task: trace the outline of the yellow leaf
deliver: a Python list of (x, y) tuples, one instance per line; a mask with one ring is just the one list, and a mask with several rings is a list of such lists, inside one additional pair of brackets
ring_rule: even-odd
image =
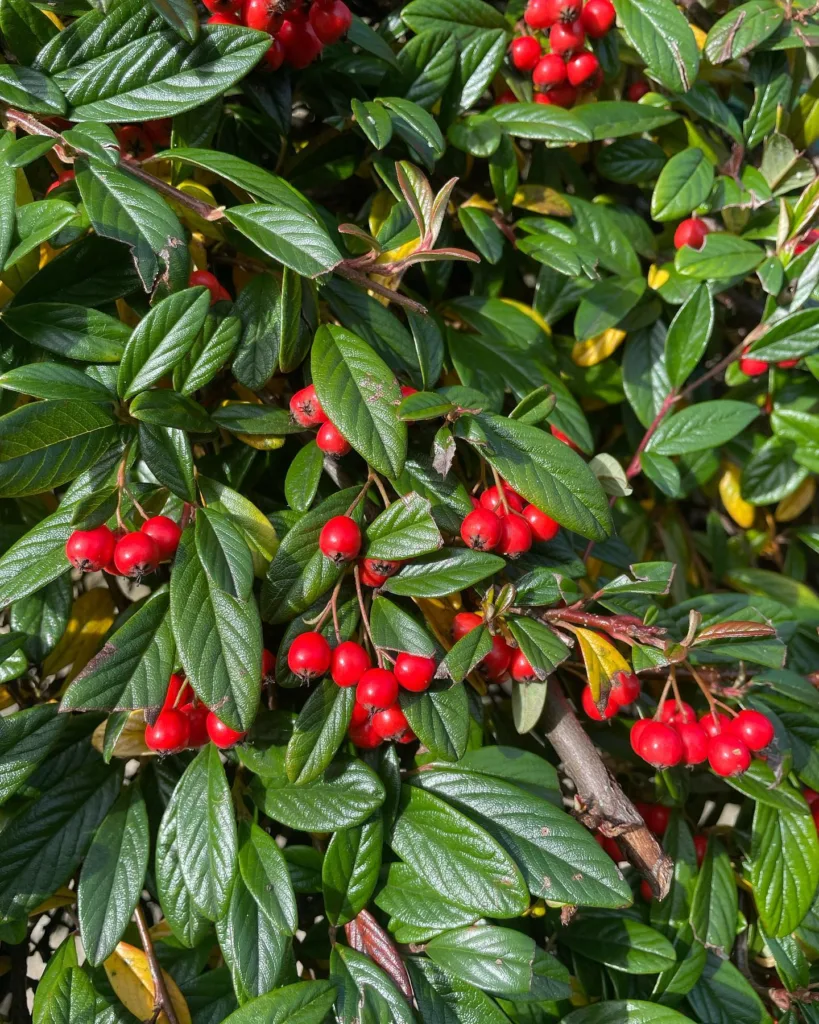
[(689, 23), (689, 26), (695, 39), (698, 50), (703, 51), (707, 37), (707, 33), (702, 29), (699, 26)]
[(285, 438), (281, 436), (267, 435), (260, 435), (238, 434), (234, 435), (238, 440), (255, 449), (265, 451), (277, 450), (284, 446), (285, 442)]
[(543, 185), (523, 185), (516, 192), (513, 200), (513, 204), (526, 210), (544, 215), (560, 216), (567, 217), (571, 216), (571, 208), (567, 200), (555, 190)]
[(547, 335), (551, 335), (552, 331), (548, 323), (541, 314), (532, 307), (516, 300), (504, 298), (500, 301), (519, 311), (533, 321)]
[(117, 315), (120, 321), (126, 325), (134, 328), (139, 322), (140, 318), (130, 306), (122, 299), (117, 299), (116, 302)]
[(599, 634), (587, 629), (577, 628), (574, 631), (577, 637), (586, 667), (588, 682), (596, 703), (609, 690), (614, 676), (620, 671), (631, 672), (628, 664), (613, 644)]
[(77, 901), (77, 893), (66, 886), (63, 886), (55, 893), (29, 912), (29, 917), (35, 917), (54, 909), (72, 905)]
[(368, 221), (369, 233), (376, 237), (378, 232), (383, 225), (396, 201), (392, 193), (385, 189), (376, 193), (370, 206)]
[(192, 179), (185, 179), (175, 187), (187, 195), (216, 207), (218, 204), (212, 192), (207, 187)]
[(615, 352), (626, 338), (626, 332), (620, 329), (611, 327), (594, 337), (583, 341), (575, 342), (571, 355), (572, 360), (576, 365), (584, 367), (592, 367), (603, 361)]
[(812, 504), (816, 491), (816, 484), (814, 476), (810, 476), (791, 494), (781, 500), (775, 510), (774, 517), (777, 522), (788, 522), (797, 518)]
[(61, 20), (56, 14), (51, 11), (47, 9), (42, 9), (47, 18), (61, 31), (64, 30), (65, 26)]
[(481, 209), (491, 213), (496, 209), (496, 204), (487, 200), (480, 195), (481, 194), (474, 194), (461, 204), (462, 207), (469, 207)]
[[(152, 756), (155, 752), (149, 749), (144, 741), (145, 724), (143, 712), (139, 710), (130, 713), (125, 726), (116, 741), (113, 750), (113, 756), (126, 759), (147, 755)], [(103, 753), (106, 722), (102, 722), (94, 731), (92, 735), (92, 744), (97, 751)]]
[(654, 290), (662, 288), (670, 279), (670, 272), (664, 268), (659, 268), (656, 264), (652, 264), (649, 269), (647, 276), (647, 282), (649, 287)]
[[(154, 1000), (154, 987), (146, 954), (141, 949), (120, 941), (115, 951), (104, 963), (105, 972), (115, 993), (123, 1005), (140, 1020), (153, 1020)], [(185, 1000), (176, 984), (167, 972), (163, 971), (164, 981), (179, 1024), (191, 1024), (191, 1015)], [(169, 1024), (167, 1016), (163, 1013), (157, 1019), (156, 1024)]]
[(198, 232), (193, 232), (188, 247), (192, 262), (195, 269), (200, 270), (207, 269), (207, 255), (205, 247), (205, 240), (204, 235)]
[(149, 928), (149, 932), (154, 942), (172, 938), (173, 934), (166, 919), (163, 917), (160, 921)]
[(383, 252), (377, 258), (375, 262), (376, 265), (396, 262), (403, 259), (416, 251), (420, 245), (420, 238), (416, 237), (394, 249)]
[(750, 528), (754, 523), (756, 508), (741, 497), (741, 470), (735, 463), (725, 463), (719, 482), (719, 491), (721, 499), (726, 510), (737, 525), (744, 529)]
[(97, 651), (101, 640), (114, 622), (116, 611), (111, 595), (106, 587), (101, 587), (84, 592), (74, 602), (72, 613), (64, 634), (57, 645), (43, 662), (43, 675), (52, 675), (67, 667), (72, 666), (67, 682), (75, 677)]
[(240, 294), (250, 281), (257, 275), (243, 267), (235, 266), (232, 269), (232, 279), (236, 295)]

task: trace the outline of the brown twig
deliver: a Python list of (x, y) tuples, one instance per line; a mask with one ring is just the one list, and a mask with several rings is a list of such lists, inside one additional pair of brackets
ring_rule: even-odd
[(366, 275), (342, 263), (334, 267), (334, 272), (360, 286), (386, 298), (395, 303), (422, 315), (428, 312), (427, 308), (421, 304), (371, 279)]
[(164, 976), (156, 955), (144, 913), (141, 906), (137, 905), (134, 914), (142, 945), (147, 958), (151, 977), (154, 989), (154, 1005), (157, 1016), (164, 1012), (170, 1024), (179, 1024), (175, 1011), (166, 986)]

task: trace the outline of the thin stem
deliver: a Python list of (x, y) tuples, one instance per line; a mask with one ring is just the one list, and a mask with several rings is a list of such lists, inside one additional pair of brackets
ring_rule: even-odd
[(368, 476), (363, 486), (351, 504), (345, 512), (345, 516), (349, 517), (361, 502), (373, 481), (372, 471)]
[(395, 303), (422, 315), (429, 311), (421, 304), (375, 281), (371, 280), (368, 276), (353, 269), (343, 263), (334, 268), (334, 272), (360, 286), (384, 297)]
[(335, 636), (337, 644), (341, 642), (340, 627), (338, 613), (338, 599), (341, 583), (340, 579), (333, 590), (330, 602), (331, 606)]
[(150, 518), (149, 516), (129, 488), (125, 484), (124, 488), (125, 492), (136, 509), (145, 521)]
[(710, 711), (716, 718), (716, 702), (708, 686), (696, 670), (687, 661), (683, 663), (692, 676), (705, 697), (708, 703)]
[(381, 653), (374, 641), (371, 630), (360, 579), (360, 573), (359, 566), (356, 564), (353, 571), (358, 601), (362, 619), (366, 634), (379, 662), (380, 666), (382, 661)]
[(672, 664), (669, 668), (669, 676), (672, 688), (674, 694), (677, 711), (682, 712), (682, 701), (676, 675), (676, 667)]
[(651, 438), (669, 410), (677, 399), (677, 392), (673, 389), (666, 397), (654, 419), (645, 432), (626, 471), (627, 478), (631, 479), (641, 472), (640, 456), (645, 450)]
[(655, 721), (659, 720), (659, 716), (662, 708), (672, 684), (671, 676), (669, 675), (665, 683), (653, 718)]
[(381, 479), (377, 473), (368, 467), (370, 476), (372, 480), (375, 484), (379, 492), (385, 507), (386, 508), (390, 508), (391, 502)]
[(170, 1024), (179, 1024), (175, 1011), (168, 993), (163, 974), (157, 958), (142, 907), (137, 905), (134, 914), (142, 945), (147, 958), (154, 989), (154, 1006), (157, 1014), (164, 1012)]
[(119, 466), (117, 476), (117, 486), (118, 490), (116, 511), (117, 525), (120, 530), (124, 530), (125, 527), (121, 511), (123, 493), (126, 486), (125, 481), (128, 453), (127, 447)]
[(686, 399), (702, 384), (718, 375), (740, 356), (743, 350), (748, 343), (747, 339), (737, 345), (730, 353), (702, 375), (683, 389), (679, 396), (681, 400)]
[(494, 466), (491, 466), (494, 481), (499, 493), (501, 503), (504, 510), (504, 515), (509, 515), (510, 511), (506, 493), (501, 479)]

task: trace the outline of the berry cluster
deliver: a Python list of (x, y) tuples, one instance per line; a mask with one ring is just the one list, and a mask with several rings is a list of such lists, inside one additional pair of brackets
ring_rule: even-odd
[(524, 499), (505, 484), (485, 489), (478, 499), (472, 498), (475, 508), (462, 521), (460, 534), (466, 546), (481, 551), (495, 551), (504, 556), (515, 558), (529, 550), (534, 541), (549, 541), (555, 537), (560, 525), (533, 504), (524, 505)]
[(603, 74), (597, 57), (586, 45), (587, 39), (601, 39), (614, 25), (616, 13), (610, 0), (561, 0), (529, 0), (524, 16), (527, 26), (536, 32), (548, 31), (549, 52), (544, 54), (541, 40), (535, 35), (522, 35), (511, 41), (510, 60), (518, 71), (531, 73), (536, 92), (536, 102), (570, 108), (576, 101), (579, 89), (597, 89), (602, 84)]
[(363, 646), (352, 640), (344, 641), (333, 650), (324, 636), (317, 632), (306, 632), (295, 638), (288, 652), (288, 665), (291, 671), (306, 683), (330, 674), (338, 687), (355, 687), (355, 698), (349, 728), (350, 739), (358, 748), (373, 749), (385, 741), (408, 743), (416, 739), (398, 702), (400, 691), (421, 692), (429, 688), (437, 668), (433, 658), (399, 652), (392, 670), (373, 666), (370, 656)]
[(587, 716), (596, 721), (603, 721), (614, 717), (620, 710), (634, 702), (639, 696), (641, 692), (641, 686), (638, 678), (635, 674), (622, 671), (616, 675), (608, 696), (605, 711), (601, 713), (595, 701), (590, 687), (586, 686), (583, 690), (581, 696), (582, 706)]
[(666, 700), (661, 705), (656, 719), (639, 719), (632, 728), (630, 738), (632, 748), (638, 756), (656, 768), (665, 769), (679, 764), (694, 765), (707, 761), (715, 774), (725, 777), (741, 774), (750, 766), (752, 752), (761, 751), (771, 743), (774, 737), (774, 726), (766, 716), (755, 710), (742, 710), (733, 718), (710, 710), (698, 720), (694, 709), (684, 701)]
[(93, 572), (103, 570), (112, 575), (121, 575), (138, 581), (144, 576), (155, 571), (160, 563), (171, 559), (175, 553), (182, 532), (178, 524), (168, 517), (160, 515), (146, 519), (137, 532), (112, 531), (105, 523), (91, 530), (75, 530), (66, 543), (66, 555), (73, 566), (83, 572)]
[(208, 20), (210, 24), (242, 25), (268, 33), (273, 39), (264, 59), (269, 70), (276, 71), (286, 62), (295, 69), (304, 69), (320, 56), (325, 45), (331, 45), (339, 41), (348, 31), (352, 23), (352, 14), (343, 0), (312, 0), (309, 6), (298, 0), (204, 0), (206, 6), (212, 13)]
[(321, 404), (316, 392), (315, 387), (311, 384), (295, 393), (290, 400), (290, 409), (293, 419), (304, 428), (319, 427), (316, 439), (317, 446), (326, 453), (338, 457), (348, 454), (351, 450), (351, 446), (339, 431), (335, 425), (331, 423)]

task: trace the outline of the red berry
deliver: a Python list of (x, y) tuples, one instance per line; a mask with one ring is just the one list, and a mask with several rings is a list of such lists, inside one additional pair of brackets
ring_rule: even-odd
[(528, 523), (534, 540), (542, 542), (548, 542), (556, 536), (560, 528), (559, 524), (539, 508), (530, 504), (523, 509), (523, 516)]
[(581, 13), (581, 21), (586, 32), (593, 39), (602, 38), (614, 24), (616, 17), (616, 11), (610, 0), (588, 0)]
[(455, 615), (452, 621), (451, 629), (453, 638), (456, 642), (474, 629), (483, 625), (483, 620), (481, 616), (471, 612), (460, 612)]
[(187, 689), (187, 684), (184, 676), (174, 673), (170, 677), (167, 691), (162, 705), (163, 709), (175, 708), (182, 703), (185, 696), (182, 691)]
[(146, 159), (154, 155), (154, 148), (149, 136), (140, 125), (125, 125), (115, 132), (123, 157), (139, 161)]
[(213, 712), (209, 712), (206, 721), (207, 732), (213, 744), (221, 749), (225, 749), (231, 747), (241, 740), (246, 734), (246, 732), (237, 731), (231, 728), (219, 719)]
[(179, 710), (188, 718), (189, 726), (189, 736), (188, 745), (192, 747), (200, 747), (208, 742), (209, 736), (207, 729), (207, 720), (210, 714), (208, 708), (200, 702), (194, 705), (191, 701), (180, 706)]
[(331, 422), (327, 421), (322, 424), (319, 430), (316, 439), (317, 446), (323, 451), (334, 456), (342, 456), (348, 454), (351, 450), (351, 446)]
[(203, 0), (204, 5), (208, 11), (214, 14), (230, 12), (238, 14), (242, 6), (241, 0)]
[(169, 709), (161, 711), (153, 726), (147, 725), (145, 731), (145, 742), (149, 749), (157, 751), (166, 752), (181, 749), (189, 744), (190, 726), (188, 718), (178, 709)]
[(401, 744), (407, 744), (417, 740), (418, 738), (411, 728), (408, 725), (403, 734), (397, 738), (397, 742)]
[(317, 58), (323, 49), (323, 45), (310, 24), (293, 20), (292, 12), (288, 12), (288, 18), (284, 20), (276, 36), (284, 47), (287, 61), (296, 69), (304, 69)]
[(674, 766), (681, 761), (683, 754), (683, 746), (679, 736), (673, 727), (664, 723), (652, 721), (641, 731), (638, 753), (643, 759), (656, 768), (666, 768)]
[(282, 26), (283, 18), (279, 11), (279, 5), (278, 0), (244, 0), (242, 11), (242, 21), (247, 27), (273, 34)]
[(581, 22), (577, 20), (572, 22), (554, 24), (550, 30), (549, 39), (552, 52), (560, 55), (564, 54), (568, 55), (580, 49), (585, 41), (585, 31)]
[(678, 722), (696, 722), (696, 714), (691, 706), (685, 702), (678, 702), (674, 699), (664, 700), (660, 710), (660, 721), (670, 724), (675, 724)]
[(650, 91), (650, 87), (646, 81), (639, 80), (630, 84), (626, 91), (626, 98), (630, 101), (637, 102)]
[(391, 707), (397, 700), (399, 692), (399, 686), (395, 674), (391, 671), (381, 668), (370, 668), (360, 678), (356, 693), (356, 701), (369, 710), (378, 711)]
[(803, 788), (802, 794), (809, 806), (812, 806), (819, 801), (819, 793), (810, 788)]
[(619, 846), (613, 838), (597, 833), (594, 837), (596, 841), (612, 860), (618, 863), (624, 859)]
[(654, 803), (636, 802), (635, 806), (642, 817), (648, 829), (657, 836), (663, 836), (669, 824), (671, 813), (671, 809), (666, 806)]
[(819, 832), (819, 805), (815, 804), (811, 806), (811, 814), (816, 828)]
[(73, 532), (68, 539), (65, 550), (68, 559), (74, 567), (83, 572), (92, 572), (101, 570), (112, 561), (116, 543), (115, 534), (103, 523), (94, 529), (85, 531), (78, 530)]
[(633, 751), (640, 756), (640, 745), (642, 736), (651, 723), (652, 719), (645, 718), (637, 720), (631, 728), (630, 733), (630, 743)]
[(648, 881), (644, 879), (640, 884), (640, 893), (641, 897), (645, 902), (650, 903), (654, 898), (652, 889)]
[(377, 588), (384, 585), (389, 577), (375, 573), (363, 566), (360, 572), (360, 580), (362, 584), (373, 588)]
[(509, 89), (502, 92), (495, 100), (496, 104), (501, 105), (517, 103), (518, 101), (514, 93)]
[(211, 295), (211, 305), (221, 301), (232, 301), (230, 293), (223, 287), (214, 274), (206, 270), (195, 270), (190, 274), (189, 281), (189, 286), (203, 286), (207, 288)]
[(331, 5), (314, 3), (310, 6), (309, 21), (320, 42), (326, 45), (330, 45), (338, 41), (349, 29), (352, 23), (352, 14), (343, 0), (335, 0)]
[(702, 763), (706, 760), (708, 751), (709, 738), (702, 727), (696, 722), (675, 722), (675, 726), (683, 745), (683, 762), (687, 765), (694, 765)]
[(279, 70), (283, 64), (285, 59), (285, 51), (283, 46), (279, 40), (274, 38), (270, 46), (265, 53), (263, 58), (266, 66), (266, 70), (271, 72)]
[(535, 102), (539, 103), (558, 106), (564, 108), (570, 108), (575, 102), (577, 98), (577, 89), (569, 84), (552, 87), (548, 92), (535, 94)]
[(610, 693), (609, 699), (622, 707), (632, 703), (639, 697), (641, 690), (641, 685), (639, 679), (635, 674), (622, 671), (616, 674)]
[(402, 652), (398, 655), (394, 667), (394, 672), (399, 684), (403, 689), (413, 692), (421, 692), (427, 690), (434, 677), (436, 666), (435, 660), (431, 657), (420, 656)]
[(768, 368), (768, 363), (760, 359), (743, 355), (739, 361), (739, 368), (746, 376), (753, 377), (759, 376), (767, 372)]
[(789, 369), (793, 368), (798, 365), (800, 360), (798, 359), (794, 359), (782, 360), (776, 363), (777, 367), (781, 369)]
[(138, 531), (125, 534), (116, 544), (114, 551), (114, 563), (118, 572), (122, 575), (139, 580), (142, 576), (154, 572), (160, 561), (159, 549), (155, 541), (146, 534)]
[(140, 526), (140, 531), (153, 539), (159, 551), (160, 561), (169, 560), (174, 554), (178, 546), (182, 531), (178, 524), (168, 517), (160, 515), (147, 520)]
[(295, 393), (290, 400), (290, 409), (292, 418), (303, 427), (309, 427), (318, 426), (327, 422), (327, 417), (318, 398), (315, 387), (311, 384)]
[(276, 657), (272, 652), (265, 648), (262, 653), (261, 668), (262, 679), (264, 680), (272, 676), (275, 670), (276, 662)]
[(524, 504), (523, 498), (505, 484), (502, 491), (496, 485), (487, 489), (480, 495), (480, 507), (494, 512), (499, 516), (505, 516), (507, 512), (502, 500), (502, 493), (505, 497), (509, 510), (513, 512), (522, 512)]
[(383, 742), (382, 738), (375, 730), (372, 720), (369, 719), (359, 725), (350, 725), (348, 732), (351, 739), (355, 746), (364, 749), (373, 749), (379, 746)]
[(460, 534), (466, 545), (479, 551), (489, 551), (496, 547), (501, 537), (501, 528), (502, 520), (496, 513), (484, 508), (474, 510), (465, 517), (461, 525)]
[(746, 772), (751, 763), (751, 753), (743, 741), (726, 730), (721, 734), (709, 739), (708, 746), (708, 760), (713, 772), (722, 777), (728, 777)]
[(512, 659), (510, 671), (514, 680), (521, 683), (528, 683), (535, 682), (538, 678), (533, 667), (521, 649), (515, 652)]
[(684, 219), (678, 226), (674, 235), (674, 247), (679, 249), (687, 245), (696, 249), (701, 248), (710, 230), (704, 221), (695, 217)]
[(397, 703), (390, 707), (374, 714), (372, 720), (373, 729), (383, 740), (395, 740), (404, 733), (408, 726), (407, 719)]
[(697, 864), (698, 867), (701, 867), (706, 855), (708, 842), (707, 836), (703, 835), (694, 835), (693, 840)]
[(723, 730), (729, 726), (731, 721), (729, 717), (723, 714), (709, 711), (699, 719), (699, 723), (709, 738), (720, 734)]
[(408, 385), (400, 385), (400, 390), (402, 398), (406, 398), (413, 394), (418, 393), (418, 389), (415, 388)]
[(775, 732), (772, 722), (763, 714), (753, 709), (746, 709), (739, 712), (730, 724), (730, 732), (735, 736), (739, 737), (751, 751), (759, 751), (768, 746), (774, 738)]
[(497, 681), (504, 675), (511, 662), (513, 651), (504, 638), (496, 634), (492, 639), (492, 648), (480, 663), (479, 668), (490, 681)]
[(566, 79), (566, 65), (563, 59), (556, 54), (551, 53), (542, 57), (537, 63), (533, 71), (532, 78), (535, 87), (549, 87), (562, 84)]
[(516, 558), (530, 549), (532, 544), (532, 532), (528, 522), (524, 517), (515, 512), (500, 518), (501, 528), (500, 540), (496, 546), (497, 553), (512, 558)]
[(538, 30), (548, 29), (556, 20), (552, 12), (552, 3), (548, 0), (529, 0), (524, 15), (524, 19), (527, 25), (532, 28)]
[(324, 636), (317, 632), (305, 632), (296, 637), (289, 648), (287, 657), (289, 670), (303, 680), (307, 681), (324, 676), (328, 673), (331, 663), (332, 653), (328, 642)]
[(350, 640), (342, 643), (333, 650), (331, 662), (331, 674), (334, 681), (339, 687), (348, 687), (356, 685), (364, 674), (371, 666), (371, 659), (366, 650), (358, 643)]
[(403, 563), (401, 561), (381, 559), (364, 558), (362, 561), (362, 570), (365, 570), (377, 576), (388, 578), (398, 572)]
[(72, 170), (63, 170), (58, 173), (57, 179), (48, 186), (45, 193), (47, 195), (69, 181), (73, 180), (75, 177), (75, 172)]
[(581, 701), (583, 709), (589, 718), (595, 721), (603, 721), (614, 717), (620, 709), (618, 703), (608, 700), (605, 712), (601, 714), (594, 700), (590, 686), (585, 686), (581, 695)]
[(359, 525), (349, 516), (342, 515), (331, 518), (322, 528), (319, 539), (319, 547), (323, 555), (333, 560), (337, 565), (355, 560), (359, 553), (362, 540)]
[(350, 723), (350, 727), (360, 726), (369, 721), (371, 716), (369, 710), (357, 702), (354, 702), (351, 715)]
[(574, 22), (580, 17), (582, 5), (582, 0), (547, 0), (546, 7), (547, 5), (552, 24), (557, 22), (566, 23)]
[(566, 70), (569, 83), (573, 86), (580, 86), (595, 76), (600, 66), (597, 57), (591, 52), (585, 51), (570, 58), (566, 66)]
[(576, 452), (580, 450), (578, 445), (573, 442), (567, 435), (558, 428), (552, 424), (550, 424), (550, 432), (555, 438), (557, 440), (565, 444)]
[(213, 25), (243, 25), (239, 14), (232, 11), (226, 11), (213, 14), (206, 19), (208, 24)]
[(514, 39), (510, 47), (512, 63), (517, 70), (524, 72), (531, 71), (539, 61), (542, 53), (541, 43), (533, 36), (524, 35)]

